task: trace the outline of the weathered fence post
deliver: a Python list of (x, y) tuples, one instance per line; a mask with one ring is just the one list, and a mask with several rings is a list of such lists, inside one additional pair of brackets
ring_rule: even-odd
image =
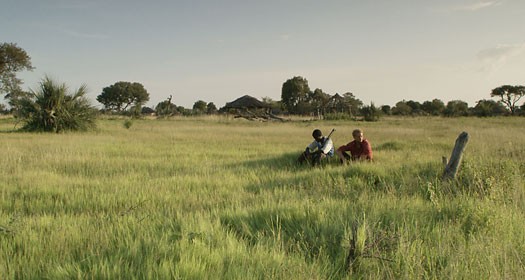
[(442, 178), (443, 179), (453, 179), (456, 175), (460, 165), (461, 164), (462, 154), (465, 148), (469, 138), (468, 132), (462, 132), (456, 140), (454, 148), (451, 155), (450, 159), (446, 165)]

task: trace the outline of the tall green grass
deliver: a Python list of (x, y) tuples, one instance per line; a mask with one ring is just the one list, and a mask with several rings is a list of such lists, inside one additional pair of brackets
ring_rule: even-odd
[[(45, 134), (15, 132), (13, 119), (0, 119), (0, 271), (1, 279), (372, 279), (520, 279), (525, 277), (525, 134), (523, 118), (460, 118), (456, 119), (426, 118), (388, 119), (375, 123), (343, 121), (263, 123), (227, 118), (178, 118), (170, 120), (134, 120), (132, 126), (125, 128), (122, 120), (99, 120), (99, 131), (85, 133)], [(315, 127), (326, 131), (336, 128), (333, 139), (337, 147), (350, 140), (352, 129), (361, 127), (373, 146), (375, 162), (340, 166), (335, 158), (317, 168), (295, 165), (295, 159), (311, 140), (311, 132)], [(457, 180), (441, 182), (442, 156), (450, 156), (456, 136), (466, 130), (470, 137)], [(358, 228), (357, 260), (348, 270), (346, 262), (355, 224)]]

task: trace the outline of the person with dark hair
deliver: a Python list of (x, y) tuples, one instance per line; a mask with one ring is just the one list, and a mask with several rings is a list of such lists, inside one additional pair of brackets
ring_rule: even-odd
[[(365, 160), (372, 161), (373, 157), (372, 150), (371, 146), (368, 140), (364, 138), (363, 132), (359, 129), (355, 129), (352, 133), (354, 140), (345, 145), (339, 147), (336, 152), (339, 158), (341, 163), (344, 164), (351, 159), (353, 161), (358, 160)], [(346, 153), (350, 151), (350, 154)]]
[(334, 146), (332, 141), (329, 137), (324, 137), (320, 129), (315, 129), (312, 134), (314, 141), (308, 145), (303, 153), (299, 156), (298, 161), (299, 163), (303, 163), (306, 161), (310, 163), (314, 166), (320, 164), (321, 160), (325, 159), (328, 156), (334, 156)]

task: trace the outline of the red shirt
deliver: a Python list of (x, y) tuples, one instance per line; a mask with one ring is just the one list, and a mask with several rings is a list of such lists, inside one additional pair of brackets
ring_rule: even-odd
[(372, 160), (373, 158), (371, 146), (369, 142), (365, 139), (362, 140), (364, 141), (360, 142), (359, 142), (355, 140), (350, 142), (346, 145), (340, 146), (337, 150), (343, 152), (350, 151), (353, 160), (361, 158), (363, 156), (368, 160)]

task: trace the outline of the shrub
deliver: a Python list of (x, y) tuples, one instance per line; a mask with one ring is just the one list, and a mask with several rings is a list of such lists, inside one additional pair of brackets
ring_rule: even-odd
[(382, 111), (373, 104), (372, 102), (370, 106), (364, 106), (361, 110), (363, 116), (365, 121), (378, 121), (381, 115)]
[(324, 115), (324, 119), (327, 120), (355, 120), (355, 118), (351, 115), (347, 113), (328, 113)]
[(64, 84), (58, 84), (48, 77), (45, 77), (40, 84), (40, 88), (36, 91), (31, 91), (29, 95), (21, 100), (20, 109), (18, 115), (25, 124), (23, 129), (29, 131), (61, 132), (64, 131), (82, 131), (96, 128), (95, 119), (97, 111), (84, 96), (87, 92), (87, 87), (83, 85), (73, 93), (68, 93), (68, 87)]
[(123, 125), (126, 129), (130, 129), (133, 124), (133, 121), (129, 119), (128, 119), (124, 121)]

